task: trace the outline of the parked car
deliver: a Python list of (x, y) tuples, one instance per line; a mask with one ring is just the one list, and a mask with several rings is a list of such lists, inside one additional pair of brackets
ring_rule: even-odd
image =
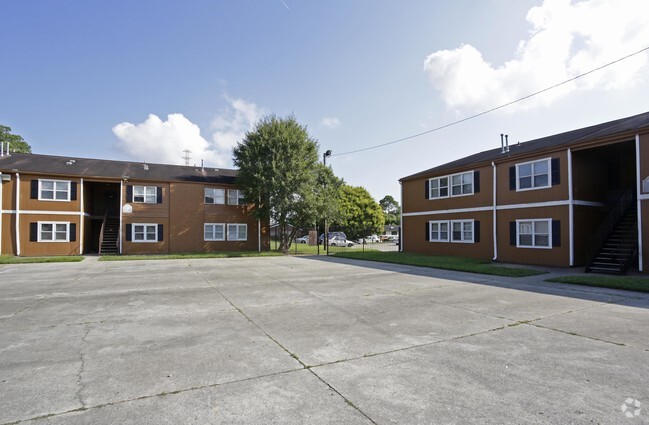
[(329, 242), (328, 241), (329, 246), (343, 246), (350, 247), (355, 246), (353, 242), (348, 240), (345, 238), (339, 236), (335, 236), (331, 238), (330, 237)]
[[(334, 237), (342, 237), (343, 239), (347, 239), (347, 238), (344, 232), (329, 232), (328, 234), (328, 238), (330, 239)], [(318, 244), (322, 244), (324, 239), (324, 234), (319, 235)]]
[(359, 238), (357, 241), (358, 244), (369, 243), (374, 243), (381, 242), (381, 239), (376, 235), (371, 235), (363, 238)]
[(298, 238), (296, 238), (295, 242), (298, 243), (303, 244), (307, 244), (309, 240), (309, 236), (307, 235), (303, 236)]

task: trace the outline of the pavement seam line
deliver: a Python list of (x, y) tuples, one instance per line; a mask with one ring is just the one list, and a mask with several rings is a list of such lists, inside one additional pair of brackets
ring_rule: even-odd
[(83, 352), (84, 344), (90, 344), (86, 339), (90, 331), (90, 326), (86, 325), (85, 328), (85, 332), (81, 339), (81, 343), (79, 347), (79, 351), (78, 354), (80, 358), (80, 365), (79, 370), (77, 374), (77, 385), (78, 387), (76, 395), (78, 400), (81, 405), (81, 408), (85, 408), (86, 406), (83, 400), (82, 393), (85, 388), (82, 380), (83, 374), (85, 371), (85, 360)]
[(317, 374), (311, 370), (311, 367), (304, 363), (300, 358), (285, 347), (258, 324), (247, 315), (217, 288), (197, 270), (191, 265), (188, 266), (207, 283), (222, 297), (235, 308), (238, 312), (272, 341), (301, 365), (303, 369), (307, 370), (339, 396), (348, 405), (357, 411), (374, 425), (378, 424), (350, 400)]
[(556, 332), (561, 333), (572, 336), (575, 336), (601, 342), (618, 346), (627, 346), (626, 344), (597, 338), (579, 334), (574, 332), (566, 331), (537, 324), (533, 323), (527, 323), (531, 326)]

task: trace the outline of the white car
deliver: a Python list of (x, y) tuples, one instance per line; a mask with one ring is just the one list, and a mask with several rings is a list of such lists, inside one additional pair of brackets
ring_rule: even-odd
[(329, 246), (343, 246), (350, 247), (355, 246), (353, 242), (339, 236), (335, 236), (331, 238), (330, 238), (328, 242)]
[(295, 242), (298, 243), (303, 244), (307, 244), (309, 240), (309, 236), (307, 235), (295, 239)]
[(381, 242), (381, 239), (376, 235), (369, 235), (371, 236), (367, 236), (364, 238), (359, 238), (357, 241), (358, 244), (369, 243), (374, 243)]

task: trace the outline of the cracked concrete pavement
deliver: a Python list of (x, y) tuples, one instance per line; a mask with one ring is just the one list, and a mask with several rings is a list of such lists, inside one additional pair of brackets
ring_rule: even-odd
[[(0, 423), (66, 424), (291, 423), (299, 424), (482, 423), (649, 423), (649, 294), (542, 282), (547, 276), (515, 279), (321, 257), (262, 257), (203, 260), (100, 262), (91, 257), (80, 263), (0, 265)], [(628, 398), (642, 402), (638, 416), (628, 420), (621, 408)]]

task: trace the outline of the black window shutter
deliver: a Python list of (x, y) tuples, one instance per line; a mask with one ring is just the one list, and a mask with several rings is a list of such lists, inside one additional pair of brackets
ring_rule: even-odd
[(158, 224), (158, 242), (162, 242), (164, 240), (163, 235), (163, 226), (162, 224)]
[(132, 241), (132, 224), (126, 224), (126, 241)]
[(131, 185), (127, 185), (126, 190), (126, 202), (133, 202), (133, 186)]
[(512, 165), (509, 169), (509, 189), (512, 190), (516, 190), (516, 167)]
[(32, 199), (38, 199), (38, 180), (31, 180), (30, 197)]
[(77, 200), (77, 182), (71, 182), (70, 199), (73, 201)]
[(556, 185), (560, 184), (560, 159), (558, 158), (555, 158), (551, 159), (551, 183), (552, 185)]
[(561, 232), (560, 221), (558, 220), (552, 220), (552, 246), (555, 247), (560, 247), (561, 245)]
[(156, 202), (157, 204), (161, 204), (162, 202), (162, 187), (157, 187), (156, 194), (157, 194), (157, 198)]
[(38, 223), (34, 222), (33, 222), (31, 223), (30, 224), (30, 239), (28, 239), (32, 242), (36, 242), (38, 239)]
[(475, 243), (479, 243), (480, 241), (480, 221), (476, 221), (478, 220), (474, 221), (474, 241)]
[(513, 221), (509, 223), (510, 241), (510, 245), (516, 246), (517, 244), (517, 230), (516, 228), (517, 226), (515, 221)]
[(76, 223), (70, 223), (69, 228), (69, 241), (71, 242), (75, 242), (76, 240)]
[(480, 171), (474, 171), (474, 193), (479, 193), (480, 191)]
[(425, 199), (430, 199), (430, 180), (427, 179), (425, 182)]
[(425, 228), (426, 232), (425, 235), (425, 239), (426, 241), (430, 241), (430, 222), (426, 222), (425, 224)]

